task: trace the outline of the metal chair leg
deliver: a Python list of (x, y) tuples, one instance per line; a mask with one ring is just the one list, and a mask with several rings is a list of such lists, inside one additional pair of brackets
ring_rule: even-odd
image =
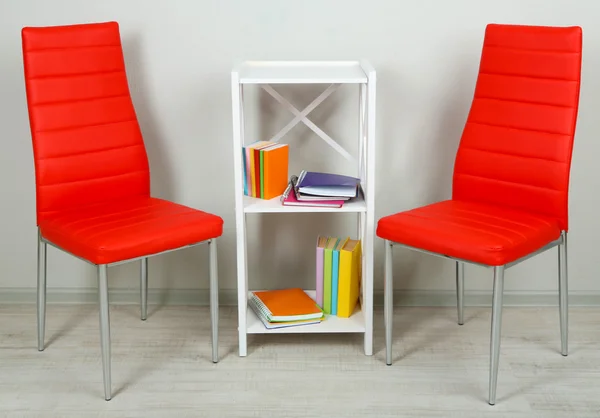
[(567, 241), (567, 236), (566, 232), (563, 232), (563, 242), (558, 247), (558, 259), (559, 281), (559, 304), (560, 320), (561, 342), (561, 352), (563, 356), (568, 356), (568, 286)]
[(148, 258), (146, 257), (140, 260), (140, 286), (141, 308), (141, 320), (147, 320), (147, 307), (148, 285)]
[(489, 404), (494, 406), (496, 399), (496, 391), (498, 371), (499, 361), (501, 335), (502, 317), (503, 291), (504, 283), (504, 266), (496, 266), (494, 270), (493, 299), (492, 308), (491, 335), (490, 350), (490, 364), (489, 387)]
[(212, 362), (217, 363), (219, 359), (218, 354), (218, 332), (219, 312), (218, 291), (219, 293), (218, 282), (217, 248), (216, 239), (211, 239), (208, 244), (209, 245), (210, 293), (210, 311), (211, 321), (212, 343)]
[(393, 276), (392, 253), (392, 242), (385, 239), (385, 255), (384, 294), (384, 321), (386, 345), (386, 365), (392, 365), (392, 333), (393, 311)]
[(104, 384), (105, 400), (111, 400), (111, 358), (110, 335), (109, 303), (108, 296), (107, 269), (107, 265), (98, 265), (98, 284), (99, 290), (100, 334), (103, 369)]
[(458, 324), (463, 326), (464, 322), (464, 271), (465, 263), (458, 261), (456, 261), (456, 280), (457, 302)]
[(43, 352), (45, 343), (45, 327), (46, 305), (46, 282), (47, 260), (46, 252), (47, 248), (47, 244), (43, 241), (40, 233), (38, 233), (38, 255), (37, 288), (37, 315), (38, 337), (38, 350)]

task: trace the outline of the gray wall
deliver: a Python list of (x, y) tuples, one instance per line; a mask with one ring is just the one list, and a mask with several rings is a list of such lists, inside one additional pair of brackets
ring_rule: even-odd
[[(509, 0), (485, 3), (479, 0), (427, 1), (247, 1), (80, 1), (4, 0), (0, 1), (0, 189), (3, 193), (0, 215), (0, 301), (34, 300), (36, 244), (34, 174), (22, 72), (20, 29), (25, 25), (51, 25), (113, 20), (120, 22), (131, 89), (150, 157), (153, 194), (222, 215), (226, 226), (219, 248), (219, 267), (224, 303), (233, 301), (236, 285), (234, 204), (229, 74), (234, 61), (245, 59), (369, 59), (378, 72), (376, 218), (449, 197), (454, 156), (473, 92), (485, 26), (487, 22), (582, 26), (584, 30), (584, 58), (580, 113), (571, 177), (570, 290), (575, 299), (592, 303), (600, 301), (600, 259), (595, 252), (600, 222), (596, 209), (600, 184), (597, 111), (600, 106), (600, 29), (597, 23), (600, 5), (596, 0)], [(250, 285), (254, 288), (295, 285), (310, 287), (313, 282), (314, 242), (318, 233), (345, 234), (355, 229), (353, 215), (253, 215), (249, 229)], [(204, 302), (208, 284), (206, 248), (196, 248), (150, 260), (152, 297), (169, 302)], [(395, 286), (402, 294), (399, 302), (441, 304), (452, 302), (454, 266), (451, 262), (395, 250)], [(555, 250), (508, 270), (506, 288), (515, 303), (545, 303), (555, 300), (557, 263)], [(50, 248), (48, 285), (50, 300), (95, 300), (93, 268)], [(334, 94), (310, 118), (349, 149), (356, 141), (356, 90), (347, 87)], [(292, 170), (310, 168), (344, 170), (343, 160), (301, 124), (284, 139), (292, 145)], [(248, 95), (250, 139), (267, 139), (293, 117), (265, 94), (249, 89)], [(136, 300), (138, 279), (136, 263), (110, 269), (110, 285), (116, 292), (113, 300)], [(474, 302), (487, 302), (492, 272), (468, 266), (466, 285)], [(321, 87), (295, 88), (280, 89), (300, 109), (319, 94)], [(382, 242), (376, 239), (375, 290), (382, 289)]]

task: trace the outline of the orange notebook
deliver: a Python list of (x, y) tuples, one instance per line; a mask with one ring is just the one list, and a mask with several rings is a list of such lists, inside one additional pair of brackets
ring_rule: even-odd
[(285, 144), (279, 144), (260, 150), (263, 158), (263, 173), (261, 173), (264, 185), (262, 198), (267, 200), (283, 194), (287, 187), (288, 181), (289, 145)]
[(295, 321), (313, 319), (318, 319), (323, 317), (323, 313), (314, 300), (299, 288), (263, 291), (254, 291), (252, 297), (254, 301), (270, 322)]

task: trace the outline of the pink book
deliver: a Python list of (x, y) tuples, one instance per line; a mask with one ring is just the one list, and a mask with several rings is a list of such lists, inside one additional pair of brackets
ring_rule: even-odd
[(299, 206), (322, 207), (341, 208), (344, 202), (345, 201), (333, 200), (319, 200), (299, 201), (296, 196), (294, 190), (288, 190), (287, 197), (284, 193), (283, 197), (282, 204), (288, 206)]
[(317, 241), (316, 252), (316, 302), (319, 307), (323, 308), (323, 271), (324, 267), (323, 263), (324, 257), (324, 248), (327, 243), (327, 237), (319, 236)]

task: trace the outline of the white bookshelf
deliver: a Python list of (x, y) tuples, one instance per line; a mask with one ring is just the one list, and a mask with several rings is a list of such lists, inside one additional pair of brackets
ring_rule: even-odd
[[(247, 334), (315, 333), (364, 333), (364, 353), (372, 356), (373, 346), (373, 272), (375, 163), (376, 77), (375, 69), (367, 61), (245, 61), (231, 72), (236, 226), (239, 352), (240, 356), (247, 356)], [(248, 283), (246, 217), (258, 214), (278, 213), (300, 214), (305, 213), (356, 213), (357, 219), (356, 235), (362, 242), (362, 277), (359, 304), (349, 319), (329, 315), (319, 324), (273, 329), (266, 329), (248, 305), (249, 292)], [(266, 200), (244, 196), (242, 150), (243, 145), (255, 140), (245, 142), (243, 87), (250, 84), (260, 86), (292, 114), (291, 121), (277, 134), (271, 138), (260, 138), (260, 140), (280, 140), (296, 123), (303, 123), (344, 158), (355, 164), (357, 176), (361, 179), (363, 195), (346, 203), (340, 208), (331, 208), (283, 206), (278, 198)], [(358, 87), (358, 155), (352, 155), (310, 120), (310, 113), (342, 84), (352, 84)], [(318, 84), (327, 85), (322, 94), (303, 110), (296, 109), (272, 86), (282, 84)], [(306, 257), (314, 256), (315, 248), (306, 248)], [(314, 298), (314, 289), (306, 289), (307, 293)]]

